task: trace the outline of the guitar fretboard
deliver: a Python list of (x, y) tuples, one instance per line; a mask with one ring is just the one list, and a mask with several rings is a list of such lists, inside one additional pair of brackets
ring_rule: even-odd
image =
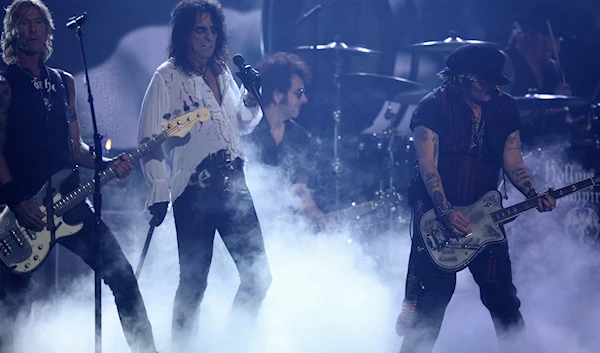
[[(95, 179), (94, 179), (80, 186), (65, 196), (59, 201), (54, 204), (54, 211), (57, 216), (62, 216), (76, 205), (84, 200), (88, 196), (94, 193), (95, 189)], [(164, 142), (168, 137), (165, 132), (164, 132), (145, 143), (140, 145), (136, 150), (128, 155), (131, 161), (135, 162), (139, 160), (151, 150)], [(100, 173), (100, 185), (103, 185), (117, 177), (116, 171), (113, 166), (110, 166)]]
[(331, 212), (323, 217), (330, 218), (340, 218), (344, 219), (352, 217), (356, 217), (362, 215), (371, 211), (377, 208), (375, 202), (372, 201), (360, 204), (344, 209), (337, 211)]
[[(539, 196), (520, 203), (497, 211), (492, 213), (491, 216), (495, 223), (502, 223), (515, 217), (529, 210), (537, 207), (539, 198), (544, 196)], [(597, 184), (596, 177), (587, 179), (564, 187), (560, 189), (551, 191), (549, 193), (554, 199), (558, 199), (594, 186)]]

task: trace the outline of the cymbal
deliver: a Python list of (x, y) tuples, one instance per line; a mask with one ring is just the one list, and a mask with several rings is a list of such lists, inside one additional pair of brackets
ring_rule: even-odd
[(545, 94), (539, 94), (528, 94), (524, 96), (516, 96), (514, 97), (520, 109), (547, 109), (565, 107), (585, 106), (590, 104), (589, 100), (583, 97), (559, 95)]
[(342, 76), (340, 82), (343, 89), (351, 89), (358, 93), (363, 94), (385, 101), (391, 101), (399, 103), (413, 104), (417, 104), (429, 91), (426, 87), (420, 84), (403, 78), (376, 74), (364, 73), (350, 73)]
[(411, 49), (419, 51), (449, 52), (452, 52), (457, 49), (465, 45), (470, 44), (485, 44), (490, 45), (497, 48), (501, 48), (503, 46), (501, 44), (492, 42), (488, 42), (479, 40), (464, 40), (457, 36), (451, 36), (441, 41), (429, 41), (418, 43), (413, 44), (409, 46)]
[(361, 55), (376, 56), (381, 55), (382, 52), (362, 47), (353, 46), (349, 46), (345, 43), (340, 41), (335, 41), (330, 43), (315, 46), (313, 45), (307, 45), (295, 47), (293, 50), (298, 51), (310, 51), (329, 52), (333, 53), (337, 51), (338, 52), (344, 54), (356, 54)]

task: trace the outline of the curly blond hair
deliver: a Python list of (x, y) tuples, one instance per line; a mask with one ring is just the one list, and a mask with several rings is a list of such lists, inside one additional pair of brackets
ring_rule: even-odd
[(4, 62), (8, 65), (16, 63), (18, 58), (17, 53), (18, 42), (19, 38), (17, 25), (21, 20), (26, 9), (32, 7), (37, 9), (46, 24), (47, 38), (44, 46), (45, 48), (43, 57), (43, 61), (46, 62), (52, 54), (53, 50), (52, 44), (53, 38), (54, 25), (51, 13), (45, 4), (40, 0), (14, 0), (6, 9), (6, 14), (3, 23), (3, 30), (1, 38), (2, 56)]

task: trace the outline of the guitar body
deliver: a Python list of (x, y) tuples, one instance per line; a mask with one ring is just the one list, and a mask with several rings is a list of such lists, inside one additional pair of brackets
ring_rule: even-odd
[[(31, 273), (40, 267), (47, 257), (53, 247), (60, 238), (66, 237), (74, 234), (83, 228), (83, 224), (70, 225), (64, 222), (60, 216), (54, 216), (54, 223), (56, 227), (55, 236), (46, 228), (38, 232), (22, 227), (16, 219), (15, 215), (7, 206), (0, 215), (0, 260), (16, 274), (26, 274)], [(65, 169), (58, 172), (52, 176), (51, 182), (54, 187), (59, 186), (59, 190), (64, 189), (64, 185), (72, 176), (74, 172), (69, 169)], [(48, 184), (46, 183), (38, 193), (31, 199), (40, 206), (41, 211), (45, 213), (46, 209), (43, 202), (47, 192)], [(53, 193), (53, 203), (58, 202), (62, 197), (60, 192)]]
[(425, 213), (420, 219), (420, 234), (430, 259), (441, 269), (454, 272), (464, 269), (487, 245), (501, 242), (505, 240), (505, 236), (499, 225), (493, 221), (491, 214), (502, 209), (500, 193), (494, 190), (488, 192), (475, 203), (465, 207), (454, 207), (462, 212), (471, 224), (472, 233), (458, 238), (444, 228), (443, 224), (439, 222), (433, 209)]

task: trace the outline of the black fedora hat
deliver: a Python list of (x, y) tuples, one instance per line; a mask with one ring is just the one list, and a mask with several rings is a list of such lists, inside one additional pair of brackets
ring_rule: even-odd
[(504, 55), (498, 50), (491, 45), (483, 44), (470, 44), (461, 47), (454, 51), (446, 60), (446, 67), (453, 73), (457, 75), (464, 75), (495, 85), (505, 85), (512, 82), (503, 71), (505, 60)]

